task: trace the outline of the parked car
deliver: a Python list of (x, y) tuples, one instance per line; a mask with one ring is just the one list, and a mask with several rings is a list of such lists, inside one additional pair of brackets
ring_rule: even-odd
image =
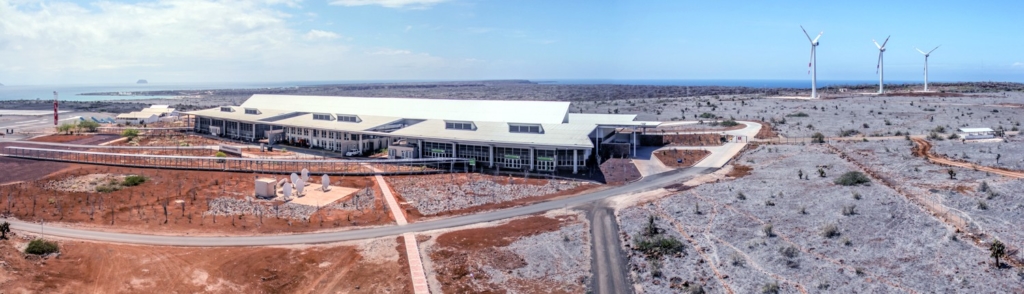
[(357, 156), (361, 155), (361, 152), (355, 149), (352, 149), (348, 151), (343, 154), (347, 157)]

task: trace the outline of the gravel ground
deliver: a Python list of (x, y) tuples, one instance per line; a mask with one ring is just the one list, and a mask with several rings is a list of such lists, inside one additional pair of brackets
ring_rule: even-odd
[[(1018, 249), (1024, 244), (1024, 233), (1020, 226), (1024, 219), (1024, 180), (998, 176), (963, 168), (955, 168), (956, 179), (949, 179), (948, 168), (926, 162), (922, 159), (910, 156), (905, 142), (865, 142), (837, 145), (855, 160), (871, 167), (881, 175), (887, 177), (898, 183), (910, 183), (902, 188), (937, 203), (941, 203), (949, 213), (964, 218), (969, 228), (980, 231)], [(981, 186), (983, 182), (987, 183), (991, 192), (983, 192)], [(1017, 258), (1024, 258), (1024, 254), (1018, 253)], [(885, 152), (886, 147), (893, 152)]]
[[(269, 217), (278, 217), (293, 219), (306, 220), (318, 210), (317, 207), (306, 205), (289, 203), (277, 204), (279, 202), (257, 199), (250, 197), (243, 199), (227, 197), (220, 197), (210, 200), (209, 209), (205, 214), (208, 215), (255, 215), (259, 213)], [(373, 207), (375, 196), (373, 189), (365, 188), (356, 193), (350, 200), (336, 203), (331, 205), (322, 207), (320, 209), (337, 210), (361, 210)]]
[[(509, 271), (486, 266), (484, 268), (493, 283), (502, 284), (511, 278), (534, 280), (555, 280), (559, 285), (574, 284), (585, 284), (590, 275), (590, 251), (589, 229), (587, 223), (578, 223), (561, 227), (558, 231), (539, 234), (522, 238), (504, 248), (523, 258), (526, 266)], [(551, 292), (570, 292), (572, 289), (550, 289)]]
[[(830, 138), (836, 136), (843, 130), (854, 130), (866, 135), (885, 135), (908, 131), (914, 134), (928, 134), (930, 130), (941, 125), (954, 130), (958, 127), (1003, 127), (1008, 130), (1015, 126), (1022, 128), (1019, 124), (1024, 120), (1024, 93), (1016, 92), (1003, 93), (957, 97), (891, 97), (859, 96), (825, 100), (797, 100), (762, 98), (755, 98), (751, 95), (731, 95), (676, 98), (639, 99), (607, 101), (574, 102), (574, 107), (579, 107), (586, 113), (639, 113), (641, 119), (650, 120), (698, 120), (700, 114), (709, 113), (728, 119), (761, 120), (772, 123), (785, 137), (808, 137), (819, 131)], [(789, 116), (803, 112), (807, 117)]]
[[(744, 155), (742, 162), (754, 168), (751, 174), (735, 180), (703, 185), (656, 201), (621, 210), (618, 215), (627, 246), (635, 246), (632, 241), (647, 223), (649, 215), (657, 216), (656, 223), (665, 235), (681, 240), (685, 246), (683, 253), (660, 258), (660, 265), (627, 247), (630, 266), (646, 293), (678, 293), (685, 286), (699, 286), (711, 293), (725, 292), (726, 287), (737, 293), (757, 293), (775, 283), (785, 294), (798, 291), (848, 293), (931, 292), (1019, 292), (1024, 290), (1016, 269), (994, 270), (988, 251), (956, 238), (952, 228), (942, 223), (896, 192), (878, 183), (867, 186), (840, 186), (832, 183), (840, 174), (858, 169), (821, 146), (762, 146)], [(894, 141), (889, 147), (909, 156), (909, 147), (905, 141)], [(822, 234), (830, 224), (838, 235), (830, 238)], [(764, 233), (767, 224), (771, 224), (771, 236)], [(825, 171), (826, 177), (818, 177), (818, 167)], [(847, 215), (842, 212), (851, 207), (856, 213)], [(807, 179), (797, 179), (801, 169)], [(660, 267), (661, 276), (657, 277), (652, 273)]]
[(463, 175), (444, 175), (433, 177), (388, 177), (389, 184), (406, 200), (414, 203), (419, 212), (425, 215), (431, 215), (447, 211), (460, 209), (492, 203), (497, 203), (532, 197), (548, 195), (575, 188), (587, 184), (583, 182), (556, 180), (541, 180), (547, 183), (540, 185), (499, 183), (503, 179), (482, 175), (468, 175), (468, 180), (457, 183), (449, 178)]
[(127, 175), (104, 174), (91, 174), (87, 175), (66, 178), (47, 182), (44, 187), (46, 189), (67, 192), (97, 192), (96, 190), (97, 186), (106, 185), (114, 183), (114, 186), (119, 186), (124, 180)]
[[(943, 141), (930, 140), (933, 146), (932, 150), (934, 153), (946, 156), (952, 159), (956, 159), (975, 163), (980, 165), (1010, 169), (1015, 170), (1024, 170), (1024, 137), (1018, 135), (1008, 138), (1003, 142), (963, 142), (959, 140), (941, 140)], [(995, 159), (999, 157), (998, 161)]]

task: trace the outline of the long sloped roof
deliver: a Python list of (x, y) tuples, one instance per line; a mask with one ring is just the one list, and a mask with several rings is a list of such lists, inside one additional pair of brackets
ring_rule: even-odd
[(335, 113), (395, 117), (415, 119), (433, 119), (478, 122), (482, 121), (551, 124), (565, 123), (570, 102), (545, 101), (471, 100), (400, 98), (355, 97), (285, 95), (255, 94), (241, 105), (246, 108), (271, 109), (317, 113)]

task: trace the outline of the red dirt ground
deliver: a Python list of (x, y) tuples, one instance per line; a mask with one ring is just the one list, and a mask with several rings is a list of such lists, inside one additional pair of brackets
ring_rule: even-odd
[[(576, 221), (574, 216), (564, 216), (556, 218), (550, 218), (542, 216), (534, 216), (515, 220), (501, 226), (470, 229), (451, 232), (438, 236), (430, 257), (438, 280), (444, 293), (504, 293), (508, 292), (529, 293), (561, 293), (557, 289), (567, 288), (536, 281), (510, 280), (501, 285), (490, 284), (486, 282), (489, 278), (481, 266), (485, 264), (498, 269), (511, 270), (525, 266), (525, 261), (519, 256), (502, 248), (521, 238), (557, 230), (563, 225)], [(578, 293), (585, 291), (581, 285), (564, 285), (576, 289)]]
[(67, 135), (55, 134), (31, 139), (30, 141), (40, 142), (61, 143), (89, 145), (96, 145), (120, 138), (118, 135), (96, 135), (92, 134), (78, 135)]
[[(680, 168), (693, 166), (693, 165), (709, 155), (711, 152), (704, 150), (662, 150), (654, 152), (654, 156), (667, 166), (675, 168)], [(682, 163), (678, 163), (678, 159), (682, 159)]]
[(753, 168), (748, 166), (738, 164), (734, 164), (732, 170), (728, 173), (725, 175), (727, 176), (735, 178), (739, 178), (744, 176), (749, 175)]
[[(366, 260), (355, 246), (328, 245), (294, 248), (264, 247), (197, 248), (121, 245), (75, 241), (59, 241), (61, 252), (60, 256), (45, 258), (24, 255), (14, 245), (28, 242), (21, 238), (0, 241), (0, 259), (4, 260), (0, 272), (0, 286), (4, 292), (21, 293), (290, 293), (412, 293), (412, 286), (404, 256), (396, 262), (384, 260)], [(405, 248), (397, 243), (395, 249)]]
[[(716, 134), (682, 134), (678, 135), (665, 135), (663, 138), (664, 143), (669, 146), (718, 146), (722, 145), (721, 139), (722, 135)], [(733, 136), (726, 136), (728, 141)]]
[(0, 184), (4, 184), (21, 181), (29, 181), (41, 178), (54, 173), (61, 171), (70, 167), (72, 165), (66, 163), (12, 158), (4, 156), (0, 156), (0, 180)]
[[(377, 195), (372, 208), (360, 211), (327, 209), (314, 213), (309, 220), (278, 218), (273, 215), (202, 216), (208, 209), (207, 200), (223, 196), (241, 199), (254, 194), (253, 174), (240, 173), (147, 169), (76, 165), (39, 180), (0, 187), (0, 212), (27, 221), (45, 220), (49, 223), (88, 227), (112, 231), (202, 235), (303, 232), (368, 225), (380, 225), (394, 223), (389, 213), (383, 212), (382, 193), (370, 177), (333, 177), (332, 185), (361, 188), (373, 186)], [(101, 173), (143, 175), (149, 179), (141, 185), (107, 193), (83, 192), (62, 192), (43, 188), (49, 181), (74, 176)], [(166, 221), (162, 203), (168, 203)], [(281, 202), (266, 202), (269, 208)], [(260, 175), (280, 178), (284, 175)], [(175, 200), (183, 200), (185, 205), (177, 204)]]
[(706, 131), (723, 131), (736, 130), (745, 128), (745, 125), (741, 124), (736, 126), (729, 127), (704, 125), (700, 124), (691, 124), (687, 125), (683, 125), (664, 127), (658, 127), (648, 132), (648, 134), (668, 133), (681, 132)]
[(763, 126), (755, 136), (756, 139), (765, 139), (778, 138), (778, 134), (773, 130), (771, 124), (766, 122), (760, 121), (756, 121)]
[[(511, 201), (496, 203), (492, 203), (461, 209), (448, 211), (436, 214), (426, 216), (419, 212), (413, 204), (409, 204), (405, 198), (392, 187), (391, 192), (404, 210), (408, 222), (412, 223), (429, 218), (440, 217), (464, 215), (519, 206), (536, 203), (606, 188), (604, 186), (598, 185), (588, 185), (547, 195), (523, 198)], [(392, 176), (390, 177), (419, 177), (427, 179), (442, 179), (446, 181), (450, 181), (454, 175), (454, 181), (458, 183), (464, 183), (471, 180), (467, 174), (439, 174), (437, 175), (414, 175)], [(546, 179), (535, 179), (513, 178), (513, 184), (546, 185)], [(491, 179), (502, 184), (507, 184), (509, 178), (489, 175), (475, 174), (471, 174), (473, 178), (483, 177)]]
[(610, 185), (621, 185), (641, 178), (642, 176), (639, 171), (630, 159), (620, 158), (611, 158), (599, 166), (605, 178), (605, 182)]
[[(138, 146), (182, 146), (182, 142), (188, 146), (204, 146), (227, 145), (233, 146), (240, 145), (236, 142), (225, 141), (208, 138), (200, 136), (190, 135), (175, 135), (171, 136), (140, 136), (136, 141), (138, 142)], [(128, 146), (128, 142), (119, 142), (112, 145), (123, 146)]]

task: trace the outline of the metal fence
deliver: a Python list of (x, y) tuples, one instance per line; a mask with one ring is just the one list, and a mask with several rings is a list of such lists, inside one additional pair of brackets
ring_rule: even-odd
[(8, 157), (116, 166), (175, 169), (289, 174), (298, 172), (305, 168), (312, 174), (345, 175), (399, 174), (439, 173), (460, 170), (470, 160), (461, 158), (394, 159), (390, 160), (322, 160), (243, 158), (228, 158), (201, 156), (151, 155), (114, 153), (18, 147), (5, 147), (4, 151)]
[(121, 134), (125, 130), (134, 129), (144, 134), (153, 136), (166, 135), (174, 135), (192, 132), (194, 128), (188, 127), (149, 127), (145, 128), (141, 127), (97, 127), (97, 133), (104, 134)]

